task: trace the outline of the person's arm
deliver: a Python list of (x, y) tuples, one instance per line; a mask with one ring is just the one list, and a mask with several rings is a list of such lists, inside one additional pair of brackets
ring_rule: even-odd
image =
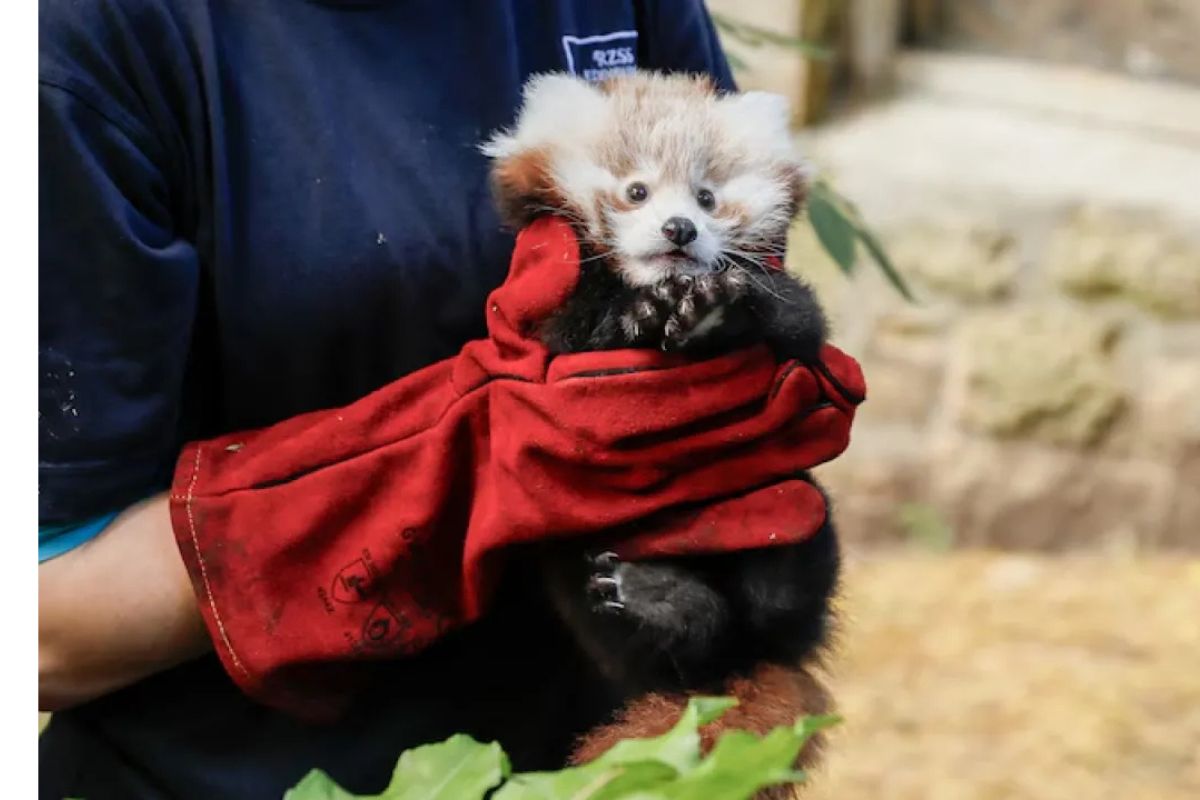
[[(166, 489), (181, 442), (180, 416), (200, 279), (199, 257), (187, 234), (195, 228), (186, 200), (194, 177), (182, 139), (170, 126), (175, 106), (163, 100), (158, 74), (145, 70), (142, 50), (167, 38), (145, 33), (146, 14), (131, 22), (118, 11), (50, 1), (40, 8), (39, 132), (39, 531), (70, 528), (126, 508), (89, 542), (77, 535), (39, 565), (40, 705), (47, 709), (60, 709), (130, 683), (160, 667), (191, 657), (206, 645), (194, 598), (168, 521), (165, 496), (142, 500)], [(186, 72), (159, 70), (176, 77)]]
[(54, 712), (95, 698), (209, 650), (212, 646), (196, 604), (196, 598), (171, 531), (166, 494), (160, 494), (126, 509), (94, 539), (39, 566), (39, 709)]

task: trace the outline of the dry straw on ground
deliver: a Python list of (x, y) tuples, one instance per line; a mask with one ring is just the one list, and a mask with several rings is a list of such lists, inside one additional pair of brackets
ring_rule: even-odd
[(833, 665), (835, 693), (847, 722), (831, 738), (826, 765), (803, 796), (809, 800), (996, 800), (1015, 797), (1024, 800), (1180, 800), (1200, 797), (1200, 561), (1170, 555), (1124, 558), (953, 553), (944, 555), (874, 555), (848, 564), (840, 653)]

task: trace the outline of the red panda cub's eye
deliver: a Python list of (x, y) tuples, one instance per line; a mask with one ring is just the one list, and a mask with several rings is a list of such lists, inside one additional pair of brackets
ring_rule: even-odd
[(649, 194), (648, 186), (641, 182), (633, 182), (627, 187), (626, 194), (629, 200), (635, 203), (640, 203), (646, 200)]
[(707, 189), (702, 189), (697, 192), (696, 199), (701, 208), (706, 211), (712, 211), (716, 204), (715, 197), (711, 191)]

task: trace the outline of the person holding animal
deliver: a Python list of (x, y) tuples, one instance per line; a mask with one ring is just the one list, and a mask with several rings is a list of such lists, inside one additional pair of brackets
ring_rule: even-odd
[[(665, 143), (686, 156), (719, 156), (709, 172), (667, 171), (664, 163), (600, 164), (622, 182), (595, 195), (595, 138), (622, 134), (612, 120), (659, 116), (683, 102), (719, 119), (727, 102), (699, 84), (653, 83), (646, 104), (586, 86), (640, 68), (711, 73), (722, 90), (734, 88), (708, 19), (699, 2), (585, 3), (481, 3), (449, 20), (431, 4), (250, 4), (117, 0), (83, 8), (49, 1), (41, 6), (40, 705), (56, 712), (40, 743), (42, 797), (274, 797), (314, 766), (356, 791), (378, 790), (400, 750), (460, 731), (501, 739), (520, 766), (552, 766), (645, 721), (626, 707), (623, 728), (596, 728), (629, 703), (738, 682), (752, 692), (777, 681), (776, 705), (795, 714), (810, 687), (753, 670), (808, 659), (821, 640), (837, 559), (823, 495), (802, 472), (843, 449), (861, 381), (853, 362), (823, 344), (824, 323), (806, 291), (773, 267), (802, 198), (802, 172), (769, 137), (725, 141)], [(581, 76), (531, 88), (514, 132), (491, 139), (495, 188), (507, 222), (525, 228), (515, 244), (492, 209), (480, 139), (513, 123), (527, 77), (564, 68)], [(528, 135), (539, 105), (596, 126), (573, 141)], [(629, 671), (646, 629), (690, 634)], [(648, 223), (639, 214), (687, 186), (687, 213)], [(620, 242), (595, 226), (619, 212), (638, 222)], [(782, 536), (792, 556), (763, 552)], [(557, 149), (593, 153), (575, 165)], [(627, 248), (654, 239), (654, 252)]]

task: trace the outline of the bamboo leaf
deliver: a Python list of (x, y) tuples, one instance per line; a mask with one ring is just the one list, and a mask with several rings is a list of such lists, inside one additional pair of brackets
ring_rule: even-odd
[(732, 52), (733, 51), (726, 50), (725, 55), (727, 61), (731, 69), (735, 71), (743, 71), (747, 69), (748, 65), (746, 61)]
[(855, 265), (856, 257), (855, 241), (857, 236), (855, 227), (845, 215), (821, 194), (815, 193), (810, 197), (808, 212), (809, 220), (823, 248), (847, 275), (851, 274)]
[(875, 262), (891, 285), (909, 302), (916, 302), (915, 298), (907, 284), (885, 251), (875, 235), (864, 226), (858, 225), (855, 229), (859, 238)]
[[(816, 181), (810, 191), (810, 217), (814, 206), (827, 206), (840, 216), (852, 230), (853, 237), (862, 243), (872, 260), (883, 274), (885, 278), (901, 296), (910, 302), (917, 302), (905, 280), (888, 255), (878, 238), (863, 221), (857, 207), (848, 199), (834, 190), (829, 184), (823, 181)], [(814, 227), (820, 239), (821, 234), (814, 221)], [(829, 252), (829, 247), (822, 238), (822, 244)]]
[(750, 47), (756, 48), (766, 44), (795, 50), (814, 60), (826, 61), (833, 58), (833, 50), (827, 46), (798, 37), (790, 36), (734, 19), (723, 14), (710, 12), (710, 16), (718, 29), (737, 41)]

